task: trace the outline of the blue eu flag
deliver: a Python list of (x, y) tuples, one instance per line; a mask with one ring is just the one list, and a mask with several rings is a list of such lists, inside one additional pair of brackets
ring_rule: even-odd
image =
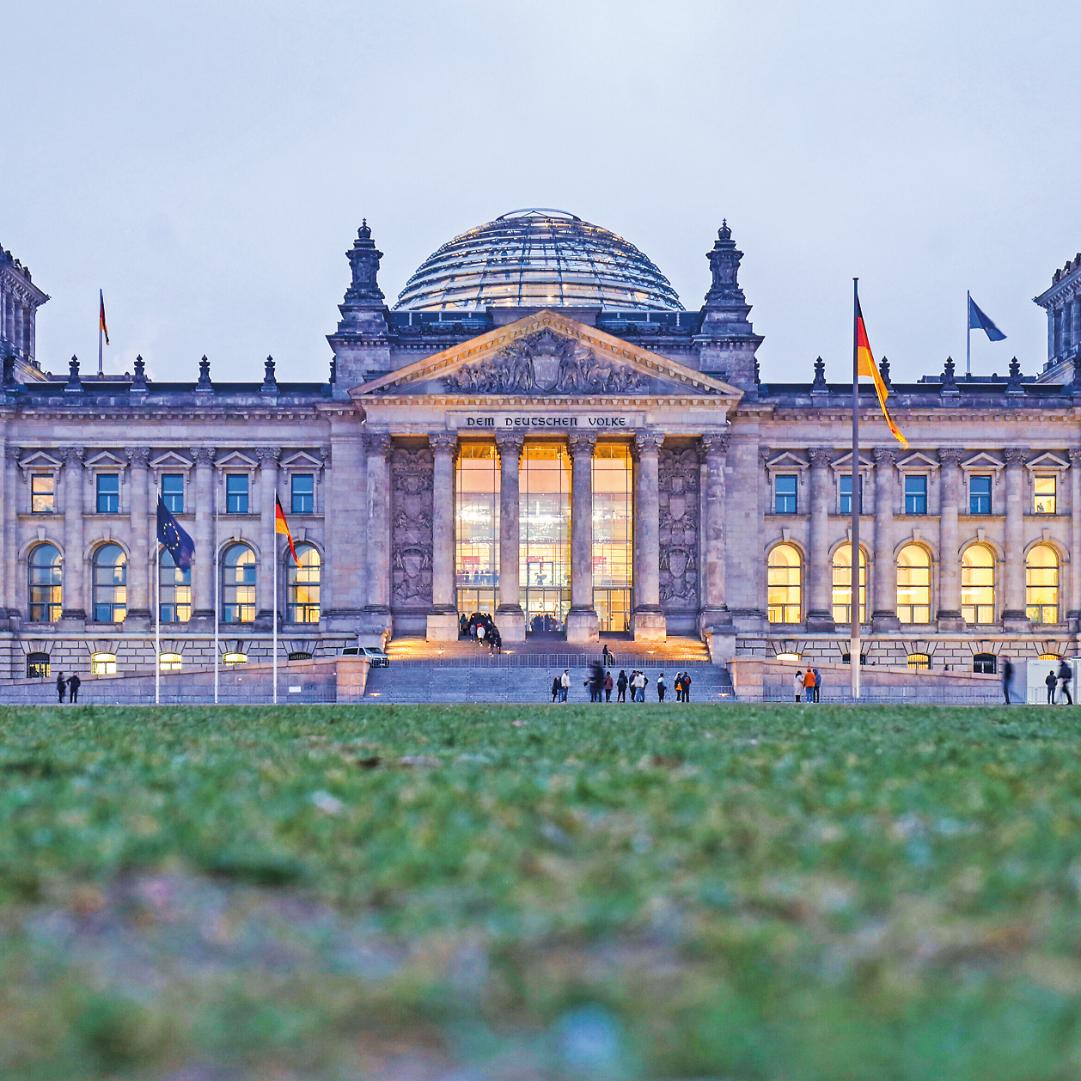
[(991, 341), (1005, 340), (1006, 336), (980, 308), (969, 295), (968, 300), (968, 328), (973, 329), (983, 330)]
[(195, 549), (195, 545), (191, 537), (176, 520), (174, 516), (165, 506), (160, 492), (157, 503), (157, 539), (172, 555), (175, 565), (183, 570), (190, 568)]

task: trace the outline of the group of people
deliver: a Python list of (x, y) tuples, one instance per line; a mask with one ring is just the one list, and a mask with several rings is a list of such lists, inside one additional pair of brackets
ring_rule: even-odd
[(804, 670), (797, 670), (793, 676), (794, 702), (818, 703), (821, 698), (822, 677), (817, 667), (810, 667)]
[(502, 642), (500, 633), (496, 624), (490, 614), (486, 613), (474, 612), (469, 618), (462, 612), (459, 617), (459, 637), (468, 639), (482, 646), (487, 646), (492, 653), (501, 653)]
[(81, 679), (76, 673), (65, 679), (63, 672), (59, 672), (56, 682), (56, 687), (58, 698), (58, 702), (62, 705), (65, 701), (65, 694), (70, 703), (77, 703)]
[[(644, 703), (646, 699), (646, 688), (651, 681), (644, 671), (633, 668), (629, 674), (622, 668), (614, 679), (612, 672), (600, 662), (592, 662), (589, 675), (584, 681), (591, 702), (611, 702), (614, 690), (617, 702), (635, 702)], [(565, 669), (553, 677), (550, 690), (552, 702), (567, 702), (571, 680), (569, 670)], [(676, 675), (674, 683), (676, 701), (689, 703), (692, 678), (688, 672), (684, 671)], [(661, 672), (654, 683), (658, 702), (664, 703), (667, 694), (668, 684), (665, 674)], [(605, 646), (605, 660), (612, 655)]]
[[(1073, 704), (1069, 686), (1072, 679), (1072, 669), (1069, 663), (1064, 659), (1059, 662), (1058, 669), (1051, 669), (1044, 681), (1047, 692), (1047, 704)], [(1007, 666), (1012, 676), (1012, 664), (1007, 660), (1004, 666), (1003, 686), (1006, 704), (1010, 704), (1009, 685), (1009, 678), (1004, 674)]]

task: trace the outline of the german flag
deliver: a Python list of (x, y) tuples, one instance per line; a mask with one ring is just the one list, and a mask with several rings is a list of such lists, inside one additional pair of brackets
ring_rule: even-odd
[(103, 295), (103, 291), (99, 289), (99, 330), (104, 335), (105, 345), (110, 344), (109, 339)]
[(884, 418), (891, 433), (904, 449), (908, 447), (908, 442), (894, 422), (887, 408), (887, 400), (889, 393), (879, 371), (871, 350), (859, 299), (857, 294), (855, 298), (855, 329), (857, 353), (857, 371), (860, 376), (872, 378)]
[(291, 532), (283, 509), (279, 499), (276, 495), (275, 520), (275, 533), (284, 535), (287, 537), (290, 550), (295, 562), (297, 566), (300, 566)]

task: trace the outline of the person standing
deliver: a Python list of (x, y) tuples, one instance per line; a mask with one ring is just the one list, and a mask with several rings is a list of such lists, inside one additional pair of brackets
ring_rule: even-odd
[(645, 703), (646, 699), (646, 688), (649, 682), (648, 678), (644, 672), (639, 672), (639, 688), (637, 701), (640, 703)]
[(602, 653), (602, 662), (605, 667), (608, 667), (614, 664), (614, 657), (607, 643), (605, 642)]
[(56, 686), (59, 704), (64, 704), (67, 686), (63, 672), (61, 671), (57, 677)]
[(1072, 705), (1073, 703), (1069, 688), (1069, 684), (1072, 678), (1072, 671), (1067, 661), (1063, 658), (1060, 662), (1058, 670), (1058, 688), (1060, 700), (1060, 705), (1062, 696), (1066, 698), (1066, 703)]
[(560, 701), (564, 703), (567, 702), (570, 683), (569, 670), (564, 669), (560, 677)]
[(813, 703), (814, 699), (815, 676), (812, 668), (807, 668), (804, 673), (804, 703)]
[(561, 688), (560, 676), (557, 674), (552, 678), (551, 689), (551, 702), (556, 703), (559, 697)]
[(664, 674), (665, 673), (661, 672), (656, 683), (656, 687), (658, 698), (658, 702), (664, 702), (667, 686)]
[(812, 669), (815, 680), (813, 691), (813, 700), (816, 704), (820, 702), (821, 688), (822, 680), (819, 668), (815, 667)]
[(68, 679), (69, 703), (73, 704), (78, 701), (78, 696), (81, 680), (77, 674), (74, 674)]
[(692, 686), (692, 678), (689, 671), (685, 670), (683, 674), (683, 700), (686, 704), (690, 702), (691, 684)]
[(1054, 669), (1052, 668), (1045, 679), (1045, 686), (1047, 690), (1047, 704), (1051, 705), (1055, 704), (1055, 694), (1057, 682), (1057, 678)]
[(614, 685), (612, 676), (610, 671), (606, 671), (605, 675), (604, 684), (605, 702), (610, 704), (612, 691)]
[(801, 702), (804, 685), (804, 676), (802, 670), (797, 670), (793, 676), (793, 682), (794, 700), (797, 704)]
[(1005, 658), (1002, 667), (1002, 686), (1005, 705), (1011, 705), (1011, 696), (1010, 691), (1014, 670), (1013, 665), (1009, 658)]
[(626, 702), (626, 693), (628, 682), (626, 671), (621, 669), (616, 680), (617, 698), (617, 702)]

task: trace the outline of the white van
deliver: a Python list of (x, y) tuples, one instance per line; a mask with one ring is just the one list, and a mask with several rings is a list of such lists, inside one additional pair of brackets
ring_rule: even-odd
[(368, 659), (371, 667), (389, 667), (390, 659), (386, 652), (380, 648), (368, 646), (355, 646), (342, 648), (341, 656), (362, 656)]

